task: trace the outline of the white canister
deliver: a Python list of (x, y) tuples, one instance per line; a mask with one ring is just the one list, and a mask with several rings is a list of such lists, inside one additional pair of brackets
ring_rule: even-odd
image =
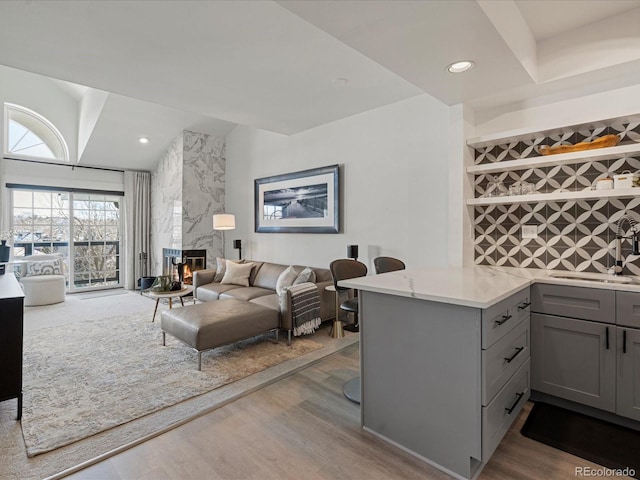
[(602, 178), (597, 180), (596, 182), (595, 189), (598, 190), (606, 190), (613, 189), (614, 187), (614, 180), (609, 177), (605, 177), (607, 178)]
[(632, 188), (638, 179), (638, 175), (634, 173), (628, 171), (624, 171), (623, 173), (618, 175), (614, 175), (614, 188), (617, 189)]

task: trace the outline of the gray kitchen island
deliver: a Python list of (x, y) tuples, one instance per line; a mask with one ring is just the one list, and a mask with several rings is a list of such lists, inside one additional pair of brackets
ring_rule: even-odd
[(359, 289), (361, 377), (361, 422), (364, 429), (456, 477), (468, 479), (478, 475), (528, 398), (530, 381), (529, 341), (530, 279), (482, 268), (426, 268), (406, 270), (342, 281), (339, 285)]

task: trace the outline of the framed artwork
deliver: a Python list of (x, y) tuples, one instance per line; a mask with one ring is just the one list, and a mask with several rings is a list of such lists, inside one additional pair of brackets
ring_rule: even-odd
[(339, 233), (339, 165), (324, 167), (258, 179), (254, 183), (255, 207), (255, 231), (265, 233)]

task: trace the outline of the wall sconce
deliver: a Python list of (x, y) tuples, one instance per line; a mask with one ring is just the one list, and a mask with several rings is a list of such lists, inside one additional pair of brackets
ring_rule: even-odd
[(358, 256), (358, 245), (348, 245), (347, 250), (347, 257), (353, 259), (353, 260), (357, 260)]
[(242, 247), (241, 240), (239, 239), (233, 241), (233, 248), (239, 250), (239, 259), (243, 258), (242, 257)]

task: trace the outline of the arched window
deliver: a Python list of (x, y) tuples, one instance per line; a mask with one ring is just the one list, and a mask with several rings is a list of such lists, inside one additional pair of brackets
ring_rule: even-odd
[(69, 162), (69, 154), (67, 145), (58, 129), (48, 120), (34, 111), (18, 105), (5, 103), (5, 109), (6, 131), (5, 154), (24, 157), (45, 159)]

